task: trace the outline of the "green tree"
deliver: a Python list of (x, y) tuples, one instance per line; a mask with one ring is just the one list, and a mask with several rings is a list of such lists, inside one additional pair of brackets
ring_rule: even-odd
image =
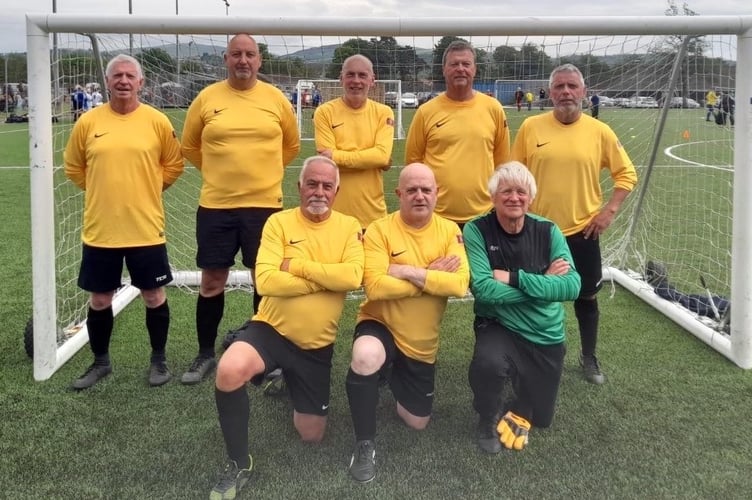
[(27, 78), (27, 62), (26, 55), (22, 53), (10, 53), (0, 56), (0, 64), (4, 71), (0, 75), (0, 76), (4, 81), (5, 73), (5, 68), (7, 68), (7, 73), (8, 81), (3, 83), (17, 83), (26, 82)]
[(500, 79), (515, 80), (520, 78), (518, 71), (518, 65), (522, 58), (521, 52), (510, 46), (499, 46), (493, 51), (492, 58), (496, 65), (496, 76)]
[(432, 65), (432, 81), (444, 81), (443, 72), (443, 53), (451, 42), (458, 40), (466, 41), (465, 39), (454, 36), (443, 36), (433, 49)]
[(369, 58), (373, 64), (376, 79), (390, 80), (399, 79), (405, 82), (415, 82), (418, 72), (425, 68), (425, 63), (417, 54), (413, 47), (399, 45), (394, 37), (381, 37), (368, 40), (360, 39), (349, 39), (335, 50), (332, 62), (327, 68), (326, 73), (327, 77), (334, 79), (339, 78), (343, 61), (354, 54), (361, 54)]
[(135, 56), (140, 63), (145, 76), (147, 80), (156, 75), (168, 73), (169, 74), (175, 74), (177, 65), (175, 60), (164, 49), (158, 48), (149, 48), (144, 50), (139, 54)]

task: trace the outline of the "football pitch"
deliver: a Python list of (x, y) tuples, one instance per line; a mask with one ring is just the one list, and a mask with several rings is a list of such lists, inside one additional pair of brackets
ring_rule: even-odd
[[(571, 305), (567, 305), (568, 350), (554, 423), (550, 429), (533, 429), (526, 450), (490, 456), (479, 453), (474, 438), (476, 420), (466, 373), (473, 347), (472, 302), (455, 301), (449, 305), (442, 326), (433, 418), (425, 432), (408, 430), (397, 417), (391, 392), (383, 388), (378, 409), (377, 478), (367, 485), (354, 484), (346, 472), (354, 439), (344, 386), (357, 303), (349, 300), (341, 321), (332, 374), (332, 395), (327, 435), (320, 445), (305, 445), (296, 438), (289, 400), (265, 397), (256, 388), (249, 388), (251, 404), (250, 443), (256, 474), (238, 498), (418, 498), (615, 498), (748, 499), (752, 433), (748, 401), (752, 391), (752, 371), (743, 371), (618, 286), (606, 285), (599, 297), (601, 308), (599, 355), (608, 383), (594, 387), (583, 380), (578, 365), (579, 341)], [(89, 391), (76, 393), (68, 389), (71, 381), (89, 365), (91, 356), (87, 346), (46, 382), (33, 382), (32, 365), (23, 350), (22, 333), (31, 311), (29, 168), (17, 168), (28, 164), (28, 139), (25, 124), (0, 124), (0, 197), (5, 221), (0, 227), (0, 259), (3, 362), (0, 366), (0, 493), (8, 498), (111, 499), (151, 498), (186, 499), (206, 498), (224, 461), (224, 446), (217, 421), (211, 380), (194, 387), (182, 386), (177, 380), (195, 356), (195, 296), (173, 288), (168, 293), (172, 317), (167, 361), (176, 379), (161, 388), (149, 388), (145, 380), (150, 357), (142, 306), (136, 301), (116, 318), (111, 350), (114, 373)], [(696, 218), (710, 200), (686, 200), (680, 191), (690, 182), (706, 185), (708, 193), (727, 190), (732, 181), (730, 130), (704, 122), (704, 110), (671, 110), (653, 179), (662, 198), (679, 213)], [(642, 172), (649, 158), (648, 144), (657, 112), (602, 108), (600, 117), (615, 129)], [(241, 324), (250, 312), (250, 297), (242, 292), (229, 293), (220, 333)], [(297, 168), (286, 175), (285, 203), (294, 205)], [(527, 113), (507, 109), (510, 127), (514, 133)], [(396, 141), (393, 156), (398, 167), (404, 161), (403, 141)], [(393, 191), (399, 167), (391, 169), (385, 178), (386, 190)], [(313, 152), (313, 141), (305, 141), (295, 167)], [(186, 188), (184, 204), (195, 208), (196, 198)], [(183, 110), (169, 111), (179, 131)], [(195, 171), (178, 182), (196, 183)], [(682, 228), (665, 238), (680, 238)]]

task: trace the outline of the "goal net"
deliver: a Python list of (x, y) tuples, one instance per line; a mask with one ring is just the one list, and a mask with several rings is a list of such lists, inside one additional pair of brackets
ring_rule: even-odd
[[(571, 35), (582, 20), (568, 19), (565, 30), (553, 20), (501, 18), (492, 20), (453, 19), (452, 32), (462, 29), (477, 51), (476, 90), (495, 96), (504, 104), (513, 138), (524, 118), (540, 112), (537, 95), (555, 65), (571, 61), (583, 71), (587, 86), (601, 96), (600, 118), (614, 129), (637, 167), (640, 182), (605, 235), (602, 247), (610, 276), (663, 311), (740, 366), (752, 367), (752, 327), (731, 320), (730, 335), (718, 319), (695, 314), (658, 297), (643, 277), (649, 260), (665, 265), (671, 285), (687, 294), (713, 294), (734, 299), (733, 318), (745, 318), (751, 280), (733, 278), (752, 266), (752, 251), (747, 251), (745, 220), (752, 210), (748, 201), (749, 169), (734, 169), (734, 165), (749, 165), (750, 144), (738, 140), (747, 136), (750, 122), (747, 107), (735, 116), (735, 126), (706, 121), (705, 94), (710, 88), (737, 95), (737, 102), (749, 102), (752, 77), (735, 63), (744, 47), (735, 34), (749, 25), (749, 19), (713, 17), (677, 18), (665, 17), (633, 24), (600, 17), (597, 24), (582, 24), (582, 35)], [(385, 36), (358, 35), (346, 20), (330, 19), (320, 34), (312, 24), (292, 19), (284, 25), (299, 32), (297, 36), (281, 35), (274, 20), (248, 19), (161, 17), (131, 16), (114, 19), (92, 16), (84, 22), (72, 15), (30, 16), (28, 43), (30, 110), (31, 158), (34, 313), (34, 378), (45, 380), (87, 341), (84, 322), (88, 296), (77, 288), (83, 194), (64, 177), (61, 156), (72, 126), (70, 91), (77, 85), (97, 84), (104, 89), (102, 66), (116, 53), (131, 53), (142, 62), (146, 80), (142, 101), (165, 111), (180, 135), (187, 105), (205, 85), (225, 78), (222, 56), (229, 31), (253, 31), (262, 46), (264, 77), (285, 92), (298, 91), (297, 109), (302, 138), (313, 138), (310, 108), (299, 98), (305, 88), (319, 90), (322, 103), (341, 94), (337, 76), (343, 58), (359, 51), (372, 59), (379, 82), (371, 97), (394, 106), (398, 126), (393, 155), (395, 167), (384, 175), (389, 210), (398, 208), (393, 192), (404, 155), (404, 135), (415, 111), (401, 108), (402, 92), (414, 93), (421, 104), (445, 90), (440, 61), (443, 50), (456, 37), (443, 35), (444, 27), (431, 20), (373, 20)], [(198, 171), (188, 164), (184, 175), (166, 193), (168, 250), (178, 286), (191, 293), (200, 275), (195, 265), (195, 215), (201, 179)], [(285, 207), (297, 202), (295, 184), (302, 159), (315, 153), (312, 141), (303, 141), (300, 155), (287, 170), (283, 191)], [(536, 101), (531, 110), (516, 111), (506, 93), (518, 86), (533, 92)], [(243, 289), (251, 286), (248, 271), (238, 266), (228, 286)], [(138, 294), (126, 285), (116, 311)], [(659, 107), (679, 96), (682, 108)], [(611, 184), (605, 177), (602, 185), (608, 198)], [(688, 45), (680, 35), (694, 35)]]
[[(304, 140), (314, 140), (315, 128), (313, 122), (313, 114), (319, 105), (340, 97), (344, 94), (340, 80), (313, 80), (298, 80), (291, 94), (291, 99), (297, 114), (300, 137)], [(402, 95), (402, 82), (398, 80), (376, 80), (375, 85), (369, 92), (369, 98), (393, 108), (395, 116), (395, 139), (404, 139), (406, 134), (403, 125), (403, 113), (402, 100), (398, 97)]]

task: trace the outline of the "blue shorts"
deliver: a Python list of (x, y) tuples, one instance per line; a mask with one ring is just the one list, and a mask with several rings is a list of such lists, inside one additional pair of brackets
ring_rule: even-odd
[(268, 323), (260, 321), (251, 321), (240, 333), (237, 340), (245, 342), (254, 347), (265, 363), (266, 373), (255, 377), (250, 381), (256, 385), (260, 384), (264, 376), (277, 368), (282, 368), (284, 378), (289, 390), (294, 409), (299, 413), (323, 416), (328, 414), (330, 395), (330, 380), (333, 351), (333, 344), (317, 349), (304, 350), (283, 336)]
[(202, 269), (219, 269), (230, 268), (235, 264), (235, 260), (238, 250), (242, 250), (242, 264), (248, 268), (254, 268), (263, 228), (266, 221), (272, 214), (282, 210), (278, 208), (252, 208), (212, 209), (199, 206), (196, 214), (197, 266)]
[(122, 286), (122, 273), (124, 260), (131, 278), (131, 284), (141, 290), (150, 290), (164, 286), (171, 282), (173, 278), (169, 265), (167, 252), (165, 244), (140, 247), (114, 248), (95, 247), (84, 244), (78, 281), (78, 286), (88, 292), (103, 293), (114, 291)]
[(370, 320), (364, 320), (355, 325), (354, 340), (365, 335), (376, 337), (383, 344), (386, 354), (386, 359), (380, 371), (388, 380), (392, 392), (398, 403), (415, 416), (422, 417), (430, 416), (434, 398), (435, 376), (435, 365), (409, 358), (397, 348), (392, 334), (387, 327), (378, 321)]
[(585, 298), (593, 296), (602, 288), (602, 263), (599, 239), (585, 239), (582, 231), (566, 238), (570, 251), (572, 255), (575, 267), (581, 278), (581, 287), (579, 298)]

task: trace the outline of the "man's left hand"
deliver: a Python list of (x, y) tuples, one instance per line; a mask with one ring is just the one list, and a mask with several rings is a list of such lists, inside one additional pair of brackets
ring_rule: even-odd
[(584, 237), (587, 239), (597, 239), (612, 223), (616, 212), (611, 210), (607, 206), (596, 215), (584, 229)]

